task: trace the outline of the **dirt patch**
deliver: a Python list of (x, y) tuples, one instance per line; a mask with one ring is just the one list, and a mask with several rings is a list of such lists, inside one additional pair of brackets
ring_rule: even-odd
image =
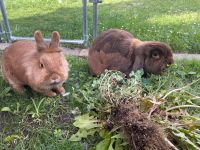
[(158, 125), (147, 119), (147, 114), (141, 113), (138, 110), (135, 106), (136, 105), (129, 103), (125, 103), (127, 104), (122, 104), (114, 110), (113, 110), (112, 114), (114, 124), (118, 126), (121, 126), (128, 138), (130, 146), (132, 150), (168, 150), (170, 149), (168, 145), (165, 140), (165, 137), (163, 129)]
[(68, 112), (62, 111), (64, 110), (59, 110), (58, 113), (58, 121), (61, 123), (72, 123), (72, 122), (74, 118), (73, 114), (72, 114)]
[(8, 127), (10, 124), (9, 123), (11, 122), (10, 117), (11, 119), (11, 114), (10, 114), (6, 112), (0, 112), (0, 130), (1, 134), (4, 130), (4, 128)]

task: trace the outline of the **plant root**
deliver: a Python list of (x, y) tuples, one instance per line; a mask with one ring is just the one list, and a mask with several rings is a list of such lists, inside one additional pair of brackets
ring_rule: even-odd
[(129, 144), (131, 149), (134, 150), (170, 150), (170, 146), (169, 145), (166, 141), (166, 137), (165, 137), (163, 129), (158, 125), (149, 120), (148, 119), (148, 114), (140, 113), (134, 104), (133, 104), (129, 102), (129, 103), (119, 105), (116, 109), (112, 111), (113, 123), (118, 126), (121, 126), (122, 128), (129, 140)]

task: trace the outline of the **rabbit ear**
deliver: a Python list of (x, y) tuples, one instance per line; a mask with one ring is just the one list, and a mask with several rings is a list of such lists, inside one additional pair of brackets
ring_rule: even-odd
[(136, 56), (134, 62), (132, 70), (135, 71), (139, 69), (142, 69), (144, 66), (144, 56)]
[(55, 32), (52, 32), (52, 36), (50, 44), (50, 46), (48, 47), (53, 48), (58, 48), (59, 46), (60, 36), (58, 32), (57, 31), (53, 31)]
[(42, 33), (40, 31), (36, 31), (34, 34), (35, 39), (38, 51), (40, 51), (45, 50), (48, 46), (44, 41), (42, 35)]
[(169, 53), (169, 55), (172, 54), (172, 51), (170, 47), (166, 44), (161, 42), (153, 41), (146, 41), (148, 42), (144, 42), (143, 50), (144, 48), (145, 50), (144, 52), (146, 56), (148, 56), (154, 51), (156, 51), (165, 56)]

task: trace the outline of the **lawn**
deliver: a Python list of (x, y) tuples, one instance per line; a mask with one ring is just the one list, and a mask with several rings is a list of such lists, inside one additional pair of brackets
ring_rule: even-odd
[[(200, 53), (200, 0), (184, 0), (186, 1), (178, 0), (174, 1), (168, 0), (165, 1), (161, 0), (119, 0), (104, 0), (103, 3), (99, 4), (99, 33), (110, 28), (120, 28), (131, 32), (138, 38), (142, 40), (156, 40), (168, 43), (170, 44), (174, 51), (179, 52)], [(7, 11), (13, 34), (17, 36), (33, 36), (34, 30), (41, 30), (45, 36), (49, 36), (54, 29), (61, 33), (62, 38), (73, 39), (78, 39), (82, 38), (81, 0), (9, 0), (5, 0)], [(89, 36), (91, 42), (92, 36), (92, 6), (90, 2), (88, 5), (89, 27)]]
[[(99, 136), (96, 132), (85, 138), (77, 142), (71, 142), (70, 137), (80, 129), (76, 128), (74, 122), (75, 117), (87, 113), (101, 119), (105, 117), (103, 110), (110, 114), (110, 110), (106, 110), (106, 103), (102, 97), (102, 92), (99, 87), (103, 85), (102, 78), (105, 80), (106, 74), (99, 79), (91, 76), (88, 71), (88, 65), (85, 59), (70, 56), (66, 57), (70, 65), (69, 79), (64, 86), (69, 95), (65, 97), (59, 96), (51, 98), (34, 92), (28, 88), (23, 95), (12, 90), (8, 84), (4, 82), (0, 71), (0, 149), (13, 149), (18, 150), (27, 149), (44, 150), (42, 149), (74, 150), (94, 148), (99, 141), (101, 146), (106, 141), (100, 142), (103, 138)], [(110, 28), (121, 28), (129, 31), (142, 40), (159, 40), (170, 44), (174, 51), (179, 52), (200, 53), (200, 0), (185, 1), (179, 0), (174, 1), (150, 0), (104, 0), (99, 6), (99, 32), (103, 31)], [(178, 60), (161, 75), (159, 76), (152, 75), (147, 78), (140, 78), (143, 97), (150, 95), (159, 100), (160, 95), (165, 94), (174, 89), (182, 89), (177, 92), (171, 93), (161, 100), (166, 101), (157, 107), (159, 111), (168, 110), (170, 115), (169, 119), (161, 120), (157, 119), (157, 123), (164, 125), (166, 129), (172, 130), (175, 138), (173, 144), (180, 149), (195, 149), (200, 148), (199, 122), (200, 118), (199, 104), (200, 90), (200, 82), (192, 83), (200, 78), (200, 62), (193, 60)], [(34, 30), (41, 30), (46, 38), (50, 36), (51, 32), (55, 30), (59, 31), (62, 38), (73, 39), (79, 39), (82, 37), (81, 0), (5, 0), (8, 15), (12, 31), (15, 36), (33, 36)], [(92, 6), (89, 2), (89, 31), (90, 43), (92, 38)], [(117, 76), (121, 86), (130, 81)], [(183, 106), (185, 107), (176, 109), (176, 106)], [(125, 92), (132, 89), (129, 86)], [(65, 45), (76, 47), (78, 45)], [(111, 144), (113, 141), (109, 134)], [(121, 93), (117, 91), (113, 95)], [(97, 116), (101, 113), (102, 116)]]
[(68, 59), (68, 61), (70, 64), (70, 77), (68, 81), (65, 85), (66, 91), (71, 93), (69, 97), (64, 97), (58, 96), (53, 98), (45, 97), (42, 95), (33, 92), (29, 89), (23, 94), (17, 93), (10, 89), (9, 85), (4, 82), (1, 75), (0, 78), (0, 149), (20, 149), (18, 150), (27, 149), (60, 149), (58, 150), (65, 149), (73, 150), (76, 149), (83, 149), (84, 145), (82, 144), (71, 142), (67, 140), (72, 132), (73, 133), (75, 128), (72, 127), (73, 117), (73, 111), (75, 115), (78, 111), (78, 106), (81, 110), (81, 106), (73, 96), (74, 91), (76, 93), (82, 87), (84, 83), (91, 79), (88, 74), (87, 64), (85, 60), (79, 59), (73, 57)]
[[(100, 140), (98, 136), (93, 139), (84, 140), (81, 142), (73, 142), (69, 141), (70, 136), (78, 130), (71, 124), (74, 122), (74, 116), (86, 113), (91, 111), (94, 103), (98, 104), (99, 92), (94, 85), (99, 79), (89, 76), (87, 61), (84, 59), (73, 57), (67, 57), (70, 65), (70, 74), (69, 79), (65, 85), (66, 91), (71, 93), (68, 97), (64, 97), (58, 96), (53, 98), (45, 97), (32, 91), (29, 89), (23, 94), (15, 93), (3, 80), (1, 75), (0, 78), (0, 147), (4, 149), (54, 149), (72, 149), (84, 149), (89, 146), (89, 147), (94, 146), (95, 143)], [(199, 69), (200, 63), (196, 61), (177, 61), (176, 63), (160, 76), (152, 76), (148, 78), (143, 78), (143, 84), (149, 86), (148, 92), (152, 93), (156, 91), (162, 93), (188, 84), (200, 77), (200, 71)], [(176, 96), (181, 99), (169, 101), (170, 107), (171, 105), (196, 104), (200, 105), (197, 99), (190, 101), (185, 97), (180, 94)], [(199, 96), (200, 82), (199, 82), (187, 89), (193, 94)], [(200, 118), (198, 109), (189, 109), (196, 118)], [(171, 96), (174, 100), (174, 95)]]

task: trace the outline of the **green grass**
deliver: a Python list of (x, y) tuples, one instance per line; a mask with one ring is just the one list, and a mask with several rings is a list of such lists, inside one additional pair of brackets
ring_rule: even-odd
[[(174, 1), (170, 0), (162, 1), (164, 0), (139, 0), (141, 1), (133, 0), (106, 0), (99, 4), (99, 33), (110, 28), (120, 28), (131, 32), (138, 38), (142, 40), (155, 40), (168, 43), (172, 47), (174, 51), (179, 52), (200, 53), (200, 0), (178, 0)], [(73, 39), (79, 39), (82, 37), (81, 0), (62, 0), (60, 4), (58, 0), (5, 0), (7, 11), (13, 34), (17, 36), (33, 36), (34, 30), (41, 30), (45, 36), (49, 36), (54, 29), (61, 33), (62, 38)], [(92, 32), (92, 6), (90, 2), (88, 5), (89, 27), (89, 36), (91, 42)]]
[(81, 106), (73, 96), (73, 93), (77, 92), (82, 87), (84, 83), (91, 79), (88, 74), (87, 64), (85, 60), (79, 59), (73, 57), (69, 57), (68, 60), (71, 69), (69, 77), (70, 77), (65, 86), (66, 91), (71, 93), (69, 97), (62, 98), (61, 95), (53, 98), (45, 97), (43, 95), (33, 92), (29, 89), (23, 94), (17, 93), (10, 89), (9, 85), (3, 81), (2, 76), (0, 78), (0, 144), (0, 148), (7, 149), (35, 149), (39, 150), (48, 149), (55, 149), (59, 150), (63, 149), (72, 150), (76, 149), (76, 150), (85, 148), (83, 143), (75, 143), (68, 140), (69, 136), (76, 130), (72, 127), (73, 117), (73, 112), (79, 113), (76, 107), (82, 108)]
[[(7, 149), (52, 149), (62, 149), (73, 150), (84, 149), (85, 145), (84, 143), (72, 142), (68, 140), (71, 134), (78, 130), (73, 127), (73, 116), (85, 112), (89, 109), (90, 105), (84, 102), (86, 97), (84, 97), (83, 91), (87, 92), (86, 95), (90, 95), (91, 90), (95, 78), (89, 75), (87, 61), (81, 58), (67, 57), (70, 65), (70, 72), (69, 79), (65, 85), (66, 92), (70, 92), (70, 96), (66, 98), (63, 98), (59, 96), (52, 98), (46, 97), (27, 89), (24, 94), (20, 94), (13, 91), (5, 81), (4, 82), (1, 75), (0, 78), (0, 144), (0, 148)], [(148, 90), (155, 90), (152, 88), (157, 88), (158, 80), (162, 79), (165, 83), (166, 86), (162, 88), (169, 90), (183, 83), (178, 81), (182, 81), (186, 84), (199, 77), (200, 77), (200, 69), (199, 71), (200, 62), (196, 61), (178, 61), (177, 64), (160, 77), (153, 76), (144, 80), (152, 89)], [(200, 86), (199, 82), (194, 88), (195, 93), (199, 94)], [(97, 95), (93, 94), (93, 97), (89, 98), (95, 102)], [(90, 141), (89, 144), (95, 144)]]

